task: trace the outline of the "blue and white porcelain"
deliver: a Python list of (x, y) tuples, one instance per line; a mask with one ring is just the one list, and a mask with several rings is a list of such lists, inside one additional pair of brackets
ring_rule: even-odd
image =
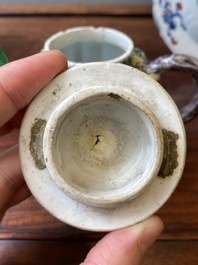
[(153, 17), (156, 24), (159, 30), (160, 35), (166, 44), (173, 53), (180, 53), (192, 56), (198, 58), (198, 0), (153, 0)]

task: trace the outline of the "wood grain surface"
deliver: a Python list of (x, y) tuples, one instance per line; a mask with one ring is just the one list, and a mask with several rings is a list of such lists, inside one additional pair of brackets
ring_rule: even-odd
[[(59, 221), (43, 209), (33, 197), (31, 197), (20, 204), (10, 209), (5, 216), (0, 226), (0, 265), (25, 265), (64, 264), (75, 265), (80, 263), (86, 255), (88, 251), (104, 234), (99, 233), (87, 232), (73, 228)], [(11, 62), (12, 61), (39, 52), (42, 48), (45, 39), (55, 32), (76, 26), (82, 26), (87, 25), (112, 27), (122, 31), (129, 35), (134, 41), (136, 47), (139, 47), (145, 51), (149, 59), (153, 59), (159, 56), (170, 53), (165, 45), (159, 36), (156, 26), (155, 26), (151, 16), (134, 16), (124, 15), (120, 16), (102, 15), (39, 15), (33, 15), (19, 16), (15, 14), (13, 15), (0, 16), (0, 43), (4, 48)], [(143, 261), (142, 265), (169, 265), (198, 264), (198, 151), (198, 116), (194, 120), (185, 125), (188, 145), (185, 169), (181, 180), (176, 190), (168, 201), (157, 213), (161, 217), (165, 224), (165, 230), (158, 240), (147, 253)], [(180, 109), (190, 98), (196, 89), (195, 85), (188, 74), (178, 73), (168, 73), (163, 75), (160, 81), (173, 98)], [(0, 150), (3, 150), (7, 144), (12, 146), (13, 142), (7, 137), (0, 146)], [(15, 132), (15, 138), (17, 141), (17, 132)]]
[(14, 15), (12, 14), (19, 15), (36, 15), (41, 14), (45, 15), (47, 14), (78, 15), (98, 15), (98, 14), (102, 15), (106, 14), (107, 15), (141, 15), (139, 16), (151, 14), (151, 5), (132, 5), (124, 4), (126, 5), (118, 4), (115, 5), (111, 4), (72, 4), (72, 0), (71, 3), (65, 4), (24, 4), (0, 4), (0, 14), (5, 15)]

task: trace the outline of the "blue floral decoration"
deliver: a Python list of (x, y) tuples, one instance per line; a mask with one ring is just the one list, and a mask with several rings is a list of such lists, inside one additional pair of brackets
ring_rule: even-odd
[[(166, 25), (167, 23), (168, 28), (167, 29), (167, 35), (170, 39), (172, 44), (175, 45), (179, 42), (175, 39), (172, 31), (173, 31), (177, 28), (177, 24), (175, 22), (175, 18), (179, 18), (180, 22), (180, 27), (184, 30), (186, 30), (186, 27), (184, 23), (183, 18), (181, 14), (182, 7), (182, 3), (180, 2), (176, 3), (173, 9), (173, 5), (170, 1), (164, 0), (159, 0), (159, 4), (163, 11), (162, 14), (163, 20)], [(197, 1), (198, 3), (198, 0)]]

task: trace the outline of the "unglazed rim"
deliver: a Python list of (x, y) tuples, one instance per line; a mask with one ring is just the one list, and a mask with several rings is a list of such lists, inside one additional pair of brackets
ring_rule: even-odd
[[(109, 231), (129, 226), (139, 222), (147, 218), (157, 211), (169, 198), (174, 191), (182, 175), (185, 162), (186, 150), (186, 142), (184, 126), (179, 112), (171, 97), (167, 93), (159, 84), (147, 75), (135, 69), (125, 65), (112, 63), (103, 63), (91, 63), (69, 69), (56, 77), (40, 92), (30, 105), (24, 117), (21, 128), (20, 135), (20, 154), (22, 169), (26, 183), (34, 196), (45, 209), (60, 220), (70, 225), (84, 230), (95, 231)], [(35, 166), (35, 162), (32, 155), (30, 145), (33, 127), (37, 121), (48, 121), (54, 109), (58, 106), (60, 102), (77, 91), (82, 91), (88, 87), (99, 86), (103, 85), (112, 87), (116, 85), (122, 90), (132, 94), (142, 100), (151, 110), (156, 116), (163, 131), (175, 134), (177, 139), (177, 161), (178, 165), (170, 176), (166, 177), (157, 176), (149, 186), (138, 196), (133, 200), (121, 203), (112, 208), (104, 208), (89, 206), (74, 200), (59, 189), (50, 176), (47, 168), (40, 169)]]
[[(43, 141), (43, 146), (44, 158), (46, 162), (46, 166), (54, 182), (69, 196), (75, 200), (85, 204), (97, 207), (114, 207), (120, 203), (131, 200), (138, 196), (154, 179), (157, 175), (161, 166), (163, 155), (163, 135), (158, 121), (153, 112), (141, 101), (136, 97), (127, 92), (123, 91), (121, 92), (116, 86), (112, 87), (106, 87), (97, 86), (93, 87), (90, 87), (83, 91), (83, 94), (80, 90), (66, 99), (57, 107), (48, 120), (44, 134)], [(114, 188), (114, 192), (101, 196), (97, 194), (92, 194), (87, 191), (78, 188), (68, 179), (64, 181), (57, 164), (56, 165), (55, 158), (56, 155), (55, 150), (57, 131), (61, 123), (63, 118), (76, 104), (80, 104), (84, 100), (88, 100), (95, 97), (101, 98), (104, 95), (109, 95), (113, 94), (120, 98), (119, 101), (125, 101), (137, 108), (144, 116), (145, 120), (145, 125), (150, 132), (150, 140), (154, 142), (151, 150), (149, 159), (153, 159), (146, 176), (142, 171), (144, 178), (138, 186), (133, 183), (130, 183), (128, 189), (126, 186), (123, 191), (118, 194)], [(131, 169), (123, 174), (122, 179), (127, 178), (132, 174)], [(94, 89), (96, 92), (93, 94)]]

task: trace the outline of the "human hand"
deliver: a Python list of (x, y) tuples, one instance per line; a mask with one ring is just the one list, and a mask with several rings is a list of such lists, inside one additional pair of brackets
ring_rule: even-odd
[[(24, 181), (21, 170), (18, 152), (18, 133), (16, 129), (19, 129), (25, 108), (30, 102), (36, 94), (60, 72), (66, 69), (67, 63), (64, 55), (58, 51), (54, 51), (50, 52), (45, 52), (7, 64), (0, 68), (0, 150), (3, 146), (4, 151), (0, 153), (0, 220), (8, 208), (24, 200), (30, 193)], [(6, 146), (6, 136), (9, 132), (9, 141), (14, 146)]]
[[(19, 129), (25, 108), (39, 91), (55, 76), (66, 68), (67, 64), (64, 55), (57, 51), (52, 51), (39, 54), (20, 60), (8, 64), (0, 68), (0, 149), (1, 147), (1, 140), (9, 133), (15, 137), (13, 146), (7, 148), (4, 142), (4, 150), (0, 155), (0, 220), (8, 208), (20, 202), (27, 197), (30, 193), (25, 183), (22, 175), (18, 153), (18, 145), (17, 140), (15, 143), (16, 135), (16, 131), (12, 129)], [(155, 216), (150, 218), (146, 221), (131, 227), (112, 232), (106, 236), (90, 251), (85, 260), (81, 265), (134, 265), (139, 264), (145, 251), (157, 238), (163, 229), (163, 225), (161, 220)]]
[(153, 216), (145, 221), (130, 227), (115, 231), (108, 234), (93, 247), (88, 254), (84, 262), (79, 265), (139, 265), (141, 262), (145, 252), (154, 242), (158, 238), (161, 233), (163, 229), (163, 223), (157, 216)]

